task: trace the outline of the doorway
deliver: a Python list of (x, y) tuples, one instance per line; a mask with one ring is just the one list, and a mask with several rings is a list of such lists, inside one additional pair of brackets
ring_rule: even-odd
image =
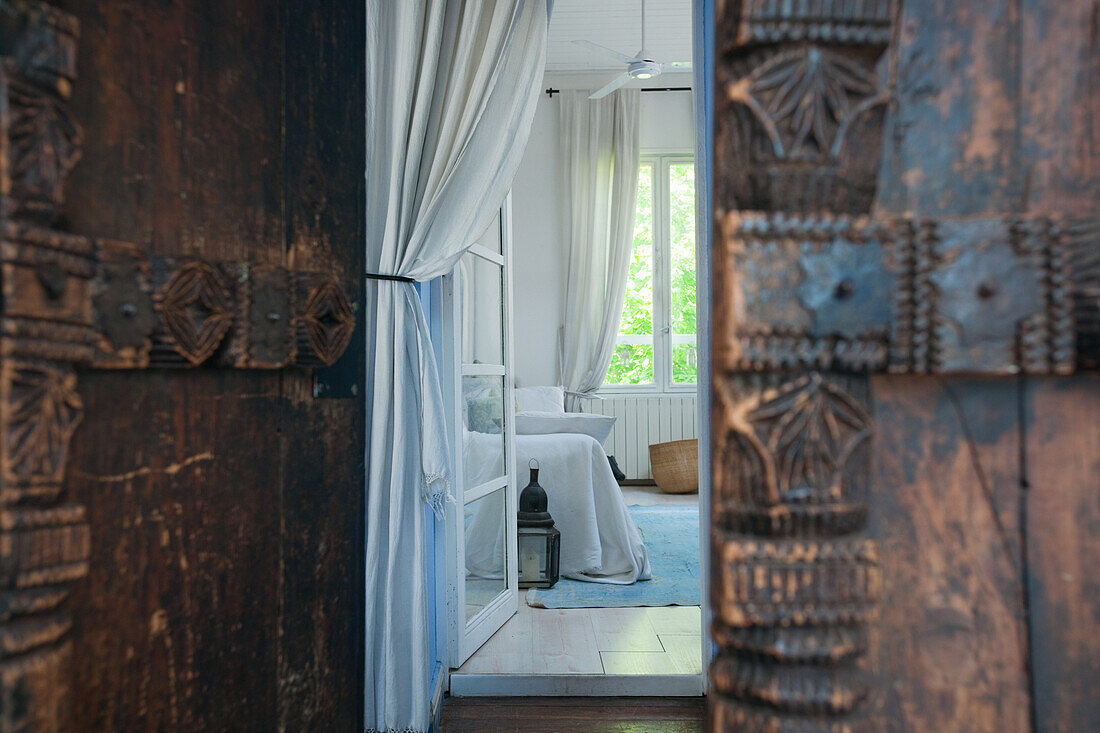
[[(705, 456), (706, 426), (700, 410), (709, 401), (698, 385), (707, 385), (705, 336), (706, 310), (706, 244), (704, 187), (700, 186), (697, 211), (694, 180), (704, 180), (704, 143), (696, 131), (691, 74), (667, 75), (641, 95), (642, 129), (639, 200), (628, 296), (642, 302), (633, 312), (648, 313), (648, 322), (623, 319), (609, 376), (596, 396), (571, 409), (614, 420), (615, 426), (603, 442), (601, 454), (615, 455), (625, 475), (611, 485), (651, 551), (651, 534), (662, 528), (648, 525), (646, 515), (690, 513), (690, 556), (693, 567), (694, 599), (624, 606), (618, 587), (563, 578), (556, 589), (573, 584), (604, 598), (573, 605), (558, 598), (545, 602), (540, 591), (518, 590), (514, 614), (476, 650), (468, 641), (458, 642), (462, 652), (452, 656), (448, 682), (451, 695), (701, 695), (705, 688), (703, 670), (710, 651), (705, 632), (703, 556), (699, 528), (707, 513), (705, 475), (698, 493), (679, 495), (662, 492), (655, 485), (647, 448), (651, 444), (698, 440)], [(503, 347), (512, 353), (513, 367), (502, 389), (502, 414), (524, 405), (524, 390), (560, 385), (559, 336), (563, 286), (562, 229), (556, 202), (560, 201), (559, 94), (546, 94), (540, 99), (530, 143), (510, 198), (506, 274), (515, 296), (503, 330), (515, 339)], [(593, 89), (608, 72), (572, 72), (547, 75), (548, 90)], [(691, 2), (680, 3), (687, 39), (685, 58), (692, 58)], [(528, 481), (527, 461), (514, 461), (513, 491), (518, 493)], [(470, 405), (460, 399), (455, 424), (469, 431)], [(556, 21), (569, 18), (570, 3), (557, 3), (551, 23), (552, 47)], [(480, 439), (498, 444), (525, 437), (509, 435), (506, 414), (501, 437)], [(674, 281), (679, 270), (690, 277), (690, 294)], [(485, 308), (472, 303), (455, 306), (455, 312), (468, 313)], [(686, 177), (690, 183), (687, 198), (673, 196)], [(456, 638), (456, 612), (447, 619), (451, 640)], [(691, 242), (687, 259), (682, 251), (685, 238)], [(658, 584), (640, 579), (633, 588)], [(488, 296), (478, 288), (475, 300)]]

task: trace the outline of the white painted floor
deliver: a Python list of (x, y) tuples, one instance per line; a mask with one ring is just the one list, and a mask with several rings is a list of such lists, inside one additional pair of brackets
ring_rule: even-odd
[[(561, 676), (584, 675), (590, 685), (593, 675), (619, 678), (620, 694), (631, 694), (629, 676), (702, 675), (701, 612), (699, 606), (563, 609), (531, 608), (521, 593), (518, 613), (513, 617), (459, 669), (452, 672), (452, 688), (462, 687), (462, 675), (471, 675), (470, 681), (485, 675)], [(689, 505), (698, 502), (698, 495), (668, 495), (651, 486), (622, 487), (628, 505)]]
[(625, 675), (689, 675), (701, 673), (701, 615), (699, 606), (563, 609), (531, 608), (521, 594), (519, 611), (454, 674)]

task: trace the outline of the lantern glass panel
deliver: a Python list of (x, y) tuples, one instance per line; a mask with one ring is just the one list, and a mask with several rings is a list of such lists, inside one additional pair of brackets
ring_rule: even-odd
[(466, 562), (465, 593), (465, 613), (467, 622), (507, 588), (506, 574), (507, 560), (505, 553), (506, 541), (505, 489), (501, 489), (469, 503), (465, 507)]
[(539, 587), (544, 588), (552, 587), (557, 581), (559, 573), (560, 533), (555, 527), (518, 527), (519, 584), (521, 588)]

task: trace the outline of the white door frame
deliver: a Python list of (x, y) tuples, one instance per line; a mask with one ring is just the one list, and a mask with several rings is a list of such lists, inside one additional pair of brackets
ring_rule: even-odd
[[(437, 572), (437, 624), (445, 630), (447, 667), (457, 668), (496, 632), (518, 609), (518, 564), (515, 555), (517, 501), (514, 436), (514, 333), (512, 320), (511, 243), (511, 199), (510, 194), (501, 208), (499, 222), (502, 248), (500, 253), (479, 244), (472, 245), (470, 255), (500, 267), (502, 276), (503, 364), (464, 364), (462, 360), (462, 304), (457, 301), (456, 277), (452, 274), (441, 278), (433, 297), (433, 319), (439, 317), (437, 352), (440, 357), (440, 370), (452, 457), (453, 478), (446, 512), (445, 535), (437, 545), (437, 568), (446, 568), (446, 572)], [(505, 572), (506, 588), (467, 622), (466, 618), (465, 549), (465, 505), (502, 490), (505, 501)], [(465, 486), (463, 454), (462, 376), (500, 376), (503, 381), (504, 475), (477, 486)]]

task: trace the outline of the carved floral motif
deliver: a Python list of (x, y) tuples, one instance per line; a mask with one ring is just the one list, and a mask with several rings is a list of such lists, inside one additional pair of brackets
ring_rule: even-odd
[(5, 430), (4, 443), (4, 479), (31, 482), (60, 482), (64, 469), (69, 441), (82, 416), (82, 402), (75, 390), (75, 374), (63, 368), (27, 363), (6, 366), (4, 405)]
[(758, 405), (747, 404), (744, 420), (750, 440), (758, 441), (766, 470), (770, 503), (815, 502), (841, 499), (841, 481), (847, 460), (858, 445), (870, 437), (870, 416), (852, 397), (814, 372), (783, 386), (774, 396), (764, 393), (765, 401)]
[(34, 88), (8, 79), (8, 102), (10, 113), (7, 132), (9, 149), (7, 164), (13, 195), (31, 211), (51, 214), (64, 198), (63, 189), (69, 175), (81, 157), (82, 133), (78, 125), (73, 121), (67, 108), (61, 101)]
[[(858, 396), (845, 387), (859, 385), (859, 378), (840, 378), (812, 372), (787, 379), (779, 375), (723, 375), (717, 379), (719, 413), (723, 418), (714, 479), (712, 578), (716, 641), (721, 651), (710, 672), (716, 694), (711, 708), (717, 731), (738, 721), (749, 730), (783, 730), (794, 720), (803, 720), (807, 730), (829, 730), (829, 716), (851, 714), (868, 693), (858, 662), (866, 647), (866, 624), (874, 619), (881, 586), (877, 544), (859, 535), (866, 521), (865, 484), (869, 477), (869, 453), (863, 449), (874, 430), (863, 391)], [(824, 716), (812, 723), (797, 716)]]
[(805, 159), (838, 158), (845, 141), (847, 130), (855, 119), (871, 108), (885, 103), (888, 97), (877, 76), (857, 60), (810, 44), (776, 54), (758, 66), (748, 75), (729, 87), (730, 100), (742, 103), (752, 111), (767, 134), (778, 158), (797, 160)]

